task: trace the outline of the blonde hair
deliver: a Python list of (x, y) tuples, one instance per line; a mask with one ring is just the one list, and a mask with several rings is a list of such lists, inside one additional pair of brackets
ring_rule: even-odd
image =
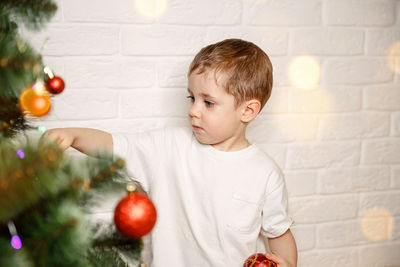
[(215, 70), (215, 80), (217, 81), (216, 75), (220, 72), (229, 75), (222, 86), (225, 88), (226, 92), (234, 96), (236, 109), (242, 103), (251, 99), (256, 99), (260, 101), (261, 105), (260, 112), (271, 95), (273, 83), (273, 67), (267, 54), (256, 45), (250, 42), (239, 39), (227, 39), (220, 42), (206, 46), (200, 50), (194, 58), (190, 65), (188, 75), (189, 76), (195, 71), (200, 74), (206, 71)]

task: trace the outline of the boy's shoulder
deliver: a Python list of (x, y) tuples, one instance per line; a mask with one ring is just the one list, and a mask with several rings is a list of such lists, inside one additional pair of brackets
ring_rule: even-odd
[(281, 169), (277, 163), (274, 158), (273, 158), (263, 149), (258, 145), (256, 144), (252, 144), (257, 148), (256, 151), (254, 159), (254, 163), (259, 166), (263, 166), (263, 167), (279, 173), (281, 172)]

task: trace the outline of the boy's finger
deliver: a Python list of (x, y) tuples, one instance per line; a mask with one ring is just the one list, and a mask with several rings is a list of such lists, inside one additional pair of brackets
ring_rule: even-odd
[(69, 144), (65, 141), (67, 140), (63, 140), (58, 143), (60, 147), (64, 150), (66, 150), (69, 146)]
[(282, 263), (281, 262), (280, 257), (276, 256), (277, 255), (270, 253), (272, 254), (266, 253), (265, 255), (268, 259), (273, 261), (278, 264)]

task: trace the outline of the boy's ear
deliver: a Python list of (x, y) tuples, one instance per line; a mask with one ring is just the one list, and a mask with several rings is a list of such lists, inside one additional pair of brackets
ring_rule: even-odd
[(255, 118), (259, 113), (261, 108), (261, 102), (255, 99), (251, 99), (253, 100), (249, 100), (243, 103), (242, 109), (242, 113), (241, 120), (246, 123), (249, 122)]

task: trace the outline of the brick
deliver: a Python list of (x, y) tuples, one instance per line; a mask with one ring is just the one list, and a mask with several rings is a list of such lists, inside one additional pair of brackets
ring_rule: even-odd
[(266, 29), (257, 27), (239, 26), (234, 27), (210, 27), (208, 30), (208, 37), (207, 39), (208, 43), (213, 43), (218, 42), (225, 39), (232, 38), (237, 38), (252, 42), (258, 46), (269, 56), (275, 56), (286, 55), (288, 50), (288, 41), (289, 35), (287, 30), (283, 29)]
[(296, 245), (299, 252), (309, 250), (314, 248), (315, 246), (315, 242), (316, 238), (315, 233), (315, 226), (313, 225), (293, 225), (295, 226), (291, 227), (291, 231), (296, 241)]
[(392, 113), (391, 127), (392, 131), (392, 135), (395, 136), (400, 136), (400, 112), (396, 112)]
[(111, 57), (103, 58), (87, 58), (76, 57), (65, 59), (66, 63), (66, 76), (68, 79), (69, 86), (73, 88), (97, 88), (101, 87), (122, 88), (145, 87), (150, 87), (154, 85), (156, 80), (155, 69), (155, 62), (150, 59), (134, 58), (130, 57), (118, 58)]
[(290, 40), (291, 54), (301, 54), (324, 55), (361, 55), (364, 51), (364, 31), (356, 29), (326, 29), (318, 28), (316, 29), (295, 29), (291, 32), (292, 36)]
[(117, 101), (118, 99), (114, 92), (102, 89), (98, 89), (95, 94), (92, 90), (65, 90), (63, 93), (52, 98), (52, 107), (47, 119), (51, 120), (86, 119), (91, 119), (95, 118), (98, 119), (113, 118), (117, 117)]
[(393, 84), (387, 84), (389, 85), (384, 85), (368, 87), (364, 89), (365, 108), (375, 110), (389, 110), (398, 111), (400, 108), (400, 86)]
[(302, 1), (290, 0), (270, 0), (268, 1), (244, 1), (244, 22), (249, 25), (278, 26), (302, 26), (319, 25), (321, 22), (321, 0), (308, 0), (306, 5)]
[(361, 109), (362, 103), (362, 90), (359, 88), (340, 87), (336, 86), (335, 88), (324, 89), (324, 88), (312, 90), (292, 89), (289, 93), (289, 111), (291, 112), (302, 113), (304, 112), (311, 113), (342, 112), (347, 111), (357, 111)]
[(367, 167), (362, 167), (339, 169), (324, 169), (319, 171), (318, 176), (318, 193), (323, 194), (352, 193), (356, 192), (371, 191), (390, 189), (390, 175), (389, 168), (383, 166), (375, 167), (365, 166)]
[(260, 114), (261, 115), (271, 114), (286, 113), (288, 112), (288, 89), (286, 88), (273, 88), (271, 94), (271, 95), (267, 102), (261, 111)]
[(186, 98), (186, 91), (182, 89), (154, 90), (156, 89), (141, 90), (137, 89), (129, 92), (125, 92), (121, 93), (120, 111), (122, 118), (158, 117), (179, 116), (186, 117), (188, 111), (189, 103)]
[(189, 127), (191, 126), (188, 121), (188, 117), (162, 117), (148, 118), (150, 117), (144, 118), (141, 117), (137, 118), (133, 118), (117, 120), (114, 124), (113, 128), (114, 132), (124, 132), (128, 133), (134, 131), (143, 131), (151, 129), (164, 127), (171, 126), (180, 126)]
[(317, 238), (317, 248), (339, 248), (347, 246), (355, 246), (363, 244), (368, 243), (368, 240), (364, 236), (360, 226), (360, 219), (345, 221), (331, 223), (321, 224), (317, 226), (316, 236)]
[(389, 212), (392, 216), (396, 216), (400, 215), (400, 190), (395, 191), (380, 192), (372, 193), (367, 192), (363, 193), (360, 193), (359, 216), (363, 216), (369, 211), (376, 208), (385, 210)]
[(157, 19), (159, 23), (187, 25), (233, 25), (240, 24), (242, 12), (242, 5), (240, 0), (222, 0), (218, 1), (208, 0), (199, 1), (193, 0), (188, 0), (184, 1), (178, 0), (169, 0), (166, 11)]
[(394, 1), (380, 0), (328, 0), (325, 4), (324, 20), (327, 25), (337, 25), (360, 26), (379, 26), (390, 25), (395, 22), (395, 5)]
[(43, 64), (46, 66), (50, 67), (53, 72), (56, 76), (60, 76), (62, 78), (66, 84), (66, 88), (69, 87), (69, 82), (65, 76), (66, 75), (65, 68), (65, 60), (64, 58), (49, 56), (43, 56)]
[(388, 136), (390, 133), (390, 114), (369, 112), (360, 112), (356, 113), (353, 113), (333, 115), (321, 115), (318, 135), (320, 139), (325, 140), (367, 138)]
[(121, 47), (123, 55), (195, 55), (200, 49), (206, 45), (205, 39), (206, 37), (206, 29), (200, 27), (152, 25), (153, 26), (125, 26), (121, 28), (122, 36)]
[(284, 171), (286, 184), (287, 189), (289, 197), (306, 196), (315, 194), (316, 190), (316, 186), (317, 172), (307, 171)]
[(358, 196), (355, 194), (349, 194), (347, 195), (323, 196), (314, 196), (290, 198), (289, 201), (289, 213), (292, 217), (295, 223), (317, 223), (333, 221), (338, 221), (348, 219), (352, 219), (357, 216), (358, 206)]
[(330, 266), (353, 267), (358, 266), (358, 252), (356, 248), (342, 248), (340, 249), (320, 250), (316, 250), (309, 252), (305, 252), (299, 255), (299, 259), (298, 264), (299, 267), (315, 267)]
[(390, 240), (399, 241), (400, 239), (400, 231), (398, 231), (398, 227), (400, 224), (400, 216), (395, 216), (394, 219), (394, 225), (395, 227), (390, 238)]
[(281, 134), (278, 126), (279, 122), (279, 118), (273, 118), (273, 119), (263, 116), (264, 117), (258, 116), (248, 125), (247, 130), (247, 138), (250, 140), (255, 141), (259, 144), (275, 143), (280, 142), (288, 142), (293, 139)]
[(395, 189), (400, 189), (400, 166), (394, 166), (392, 169), (391, 183), (391, 187)]
[(63, 10), (65, 21), (82, 22), (109, 22), (116, 23), (114, 22), (137, 23), (150, 23), (154, 21), (154, 18), (146, 17), (142, 15), (136, 7), (134, 1), (118, 0), (111, 1), (103, 0), (97, 0), (95, 3), (91, 1), (67, 0), (69, 1), (63, 1)]
[(367, 140), (363, 143), (362, 150), (362, 161), (361, 159), (362, 164), (385, 164), (400, 163), (400, 159), (399, 155), (400, 151), (400, 138), (390, 138), (392, 139), (374, 140)]
[(297, 169), (320, 168), (344, 166), (354, 166), (358, 164), (360, 160), (360, 146), (359, 142), (319, 142), (315, 143), (310, 143), (292, 144), (288, 146), (287, 163), (287, 169)]
[(269, 119), (264, 116), (258, 117), (248, 126), (249, 132), (249, 137), (259, 141), (260, 143), (279, 142), (287, 142), (297, 140), (312, 140), (315, 138), (317, 126), (317, 117), (313, 115), (280, 115), (273, 119)]
[(275, 144), (260, 144), (259, 145), (258, 140), (254, 140), (254, 142), (250, 140), (251, 143), (256, 143), (259, 148), (261, 149), (271, 157), (281, 169), (283, 169), (285, 165), (286, 150), (286, 146), (285, 145)]
[(355, 58), (353, 59), (334, 59), (326, 61), (326, 67), (323, 71), (324, 82), (328, 84), (345, 84), (349, 85), (368, 84), (380, 83), (389, 82), (393, 80), (393, 74), (387, 65), (386, 59), (362, 58)]
[(160, 87), (178, 87), (187, 88), (188, 79), (187, 78), (187, 72), (188, 74), (190, 64), (193, 59), (192, 57), (187, 57), (183, 58), (160, 58), (157, 63), (158, 83)]
[(399, 266), (400, 258), (400, 243), (394, 243), (392, 244), (382, 244), (360, 248), (360, 259), (359, 266), (371, 267), (380, 266), (395, 267)]
[(291, 85), (291, 83), (288, 72), (291, 60), (294, 58), (290, 57), (270, 57), (273, 68), (274, 86), (287, 86)]
[(386, 56), (391, 55), (390, 50), (400, 39), (400, 31), (394, 27), (392, 28), (368, 29), (366, 37), (366, 49), (367, 55)]
[(43, 55), (57, 56), (76, 55), (112, 55), (118, 53), (119, 49), (119, 29), (117, 26), (105, 25), (100, 26), (72, 24), (58, 25), (49, 24), (49, 26), (43, 31), (39, 33), (29, 33), (28, 37), (34, 48), (35, 48), (39, 51), (43, 44), (46, 38), (50, 38), (43, 52)]

